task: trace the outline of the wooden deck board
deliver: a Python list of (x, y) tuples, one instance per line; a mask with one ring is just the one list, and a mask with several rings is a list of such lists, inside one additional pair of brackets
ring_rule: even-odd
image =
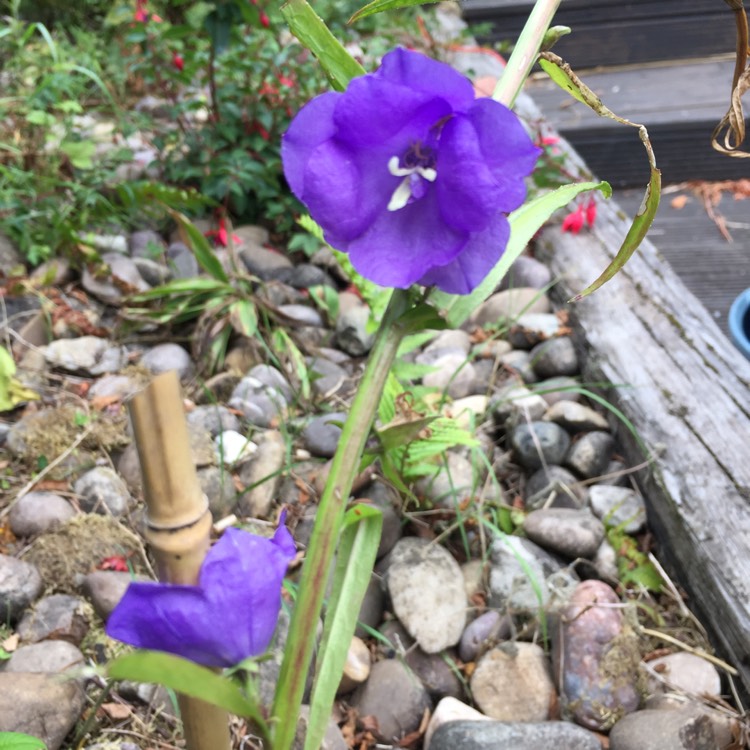
[[(707, 213), (701, 200), (688, 189), (663, 196), (654, 224), (648, 237), (689, 289), (703, 304), (724, 333), (728, 333), (727, 314), (734, 298), (750, 285), (750, 199), (736, 200), (729, 194), (725, 194), (716, 209), (725, 217), (734, 242), (727, 242)], [(628, 216), (633, 216), (640, 206), (643, 191), (637, 190), (616, 191), (614, 199)], [(682, 209), (672, 207), (672, 200), (681, 195), (687, 196), (687, 202)]]

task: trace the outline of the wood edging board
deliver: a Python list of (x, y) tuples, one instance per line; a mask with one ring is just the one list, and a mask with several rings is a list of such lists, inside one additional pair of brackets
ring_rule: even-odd
[[(689, 592), (688, 606), (700, 615), (720, 653), (738, 670), (746, 692), (750, 694), (750, 365), (719, 329), (710, 315), (647, 238), (623, 270), (595, 294), (579, 302), (565, 305), (581, 360), (584, 382), (618, 385), (600, 392), (631, 421), (653, 462), (636, 475), (647, 504), (648, 521), (656, 539), (659, 556), (672, 578)], [(593, 281), (614, 257), (630, 223), (613, 201), (600, 201), (595, 229), (576, 235), (563, 233), (559, 223), (552, 222), (539, 234), (536, 245), (540, 258), (547, 261), (558, 283), (551, 293), (565, 302)], [(499, 77), (503, 67), (488, 55), (459, 53), (452, 59), (457, 68)], [(629, 466), (636, 466), (646, 458), (640, 444), (623, 424), (612, 417), (610, 421)], [(529, 123), (537, 123), (545, 117), (530, 97), (522, 93), (514, 109)], [(574, 149), (561, 140), (559, 145), (567, 153), (569, 170), (587, 178), (591, 172)]]
[[(624, 424), (609, 416), (628, 465), (636, 465), (651, 456), (654, 462), (636, 475), (648, 507), (648, 522), (656, 537), (660, 557), (675, 580), (689, 591), (688, 606), (700, 615), (724, 657), (738, 669), (746, 691), (750, 692), (750, 364), (729, 342), (706, 311), (647, 239), (622, 272), (589, 298), (566, 305), (581, 359), (584, 382), (615, 384), (601, 393), (634, 424), (648, 456)], [(537, 239), (538, 253), (559, 280), (552, 294), (566, 301), (596, 278), (613, 257), (630, 224), (620, 216), (616, 205), (602, 202), (593, 232), (574, 235), (562, 232), (558, 224), (546, 228)]]

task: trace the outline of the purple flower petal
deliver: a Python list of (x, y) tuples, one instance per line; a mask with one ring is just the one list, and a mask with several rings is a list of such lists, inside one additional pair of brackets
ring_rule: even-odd
[(425, 286), (433, 285), (450, 294), (468, 294), (479, 285), (500, 259), (505, 249), (510, 233), (510, 229), (507, 219), (502, 213), (498, 213), (493, 219), (487, 229), (471, 236), (457, 257), (446, 265), (433, 267), (417, 282)]
[[(350, 255), (353, 265), (363, 276), (384, 286), (406, 287), (414, 283), (434, 284), (446, 291), (468, 293), (480, 282), (501, 254), (508, 237), (507, 223), (503, 215), (517, 208), (525, 198), (524, 178), (532, 171), (539, 153), (513, 112), (491, 100), (475, 100), (470, 82), (452, 68), (417, 53), (399, 48), (384, 56), (380, 70), (352, 81), (346, 91), (312, 109), (307, 105), (291, 125), (282, 150), (285, 172), (296, 195), (308, 206), (311, 216), (321, 225), (327, 242)], [(313, 116), (326, 122), (310, 122)]]
[(270, 540), (236, 529), (229, 529), (208, 553), (201, 568), (199, 586), (184, 586), (155, 583), (132, 583), (106, 623), (109, 636), (139, 647), (169, 652), (208, 666), (227, 667), (265, 651), (274, 633), (281, 604), (281, 585), (289, 562), (295, 553), (293, 538), (282, 524)]

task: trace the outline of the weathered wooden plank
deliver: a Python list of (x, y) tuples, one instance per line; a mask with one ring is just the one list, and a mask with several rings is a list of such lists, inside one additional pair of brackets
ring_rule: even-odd
[[(580, 0), (566, 0), (556, 14), (555, 23), (571, 27), (574, 33), (560, 40), (555, 51), (575, 65), (585, 67), (700, 57), (728, 52), (734, 48), (734, 29), (733, 16), (726, 5), (715, 0), (631, 0), (623, 2)], [(491, 22), (492, 26), (489, 34), (479, 40), (484, 43), (515, 41), (533, 4), (530, 0), (465, 0), (462, 4), (463, 16), (471, 23)]]
[[(699, 179), (739, 179), (748, 175), (748, 166), (742, 159), (730, 159), (710, 147), (711, 132), (728, 107), (734, 62), (727, 59), (694, 62), (687, 64), (676, 63), (588, 72), (582, 76), (585, 83), (597, 93), (612, 111), (647, 127), (665, 183)], [(590, 169), (621, 187), (645, 184), (649, 176), (644, 152), (635, 130), (598, 116), (586, 106), (575, 101), (546, 77), (540, 75), (531, 80), (527, 89), (552, 124), (584, 158)]]
[[(750, 689), (750, 365), (720, 332), (708, 313), (648, 241), (622, 272), (592, 297), (568, 306), (587, 381), (626, 384), (605, 394), (632, 421), (655, 460), (649, 469), (640, 472), (638, 479), (648, 503), (649, 522), (659, 543), (661, 554), (691, 594), (690, 606), (697, 609), (727, 656), (740, 671), (746, 688)], [(600, 210), (595, 231), (589, 235), (564, 235), (556, 225), (542, 232), (538, 246), (561, 281), (556, 293), (566, 299), (584, 288), (610, 262), (627, 228), (614, 205), (603, 205)], [(619, 424), (617, 437), (629, 460), (635, 464), (644, 458), (633, 436)]]

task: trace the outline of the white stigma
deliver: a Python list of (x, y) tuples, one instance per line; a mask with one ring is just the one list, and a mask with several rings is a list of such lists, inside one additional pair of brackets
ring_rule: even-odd
[(388, 170), (393, 176), (404, 177), (392, 195), (387, 207), (388, 211), (396, 211), (406, 206), (412, 196), (411, 183), (411, 176), (416, 174), (429, 182), (434, 182), (437, 176), (437, 172), (434, 168), (417, 166), (410, 168), (399, 167), (399, 156), (392, 156), (388, 163)]

